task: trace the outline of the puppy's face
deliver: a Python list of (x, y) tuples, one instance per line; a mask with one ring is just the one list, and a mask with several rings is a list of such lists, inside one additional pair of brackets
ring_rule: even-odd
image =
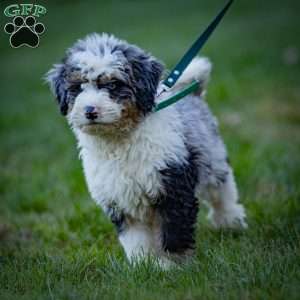
[(47, 78), (60, 106), (61, 113), (66, 115), (71, 126), (86, 133), (96, 135), (107, 134), (112, 135), (127, 132), (136, 126), (142, 118), (153, 109), (156, 90), (163, 68), (161, 63), (137, 47), (105, 34), (101, 35), (93, 34), (84, 39), (79, 41), (67, 51), (66, 57), (62, 64), (56, 65), (47, 73)]

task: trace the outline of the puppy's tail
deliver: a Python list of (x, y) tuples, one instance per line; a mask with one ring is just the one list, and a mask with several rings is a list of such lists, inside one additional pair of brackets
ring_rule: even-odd
[(199, 81), (199, 90), (195, 93), (199, 94), (202, 94), (205, 90), (210, 78), (211, 68), (212, 70), (212, 65), (209, 59), (204, 57), (195, 57), (191, 62), (180, 78), (179, 78), (174, 87), (174, 88), (179, 89), (185, 86), (195, 80)]

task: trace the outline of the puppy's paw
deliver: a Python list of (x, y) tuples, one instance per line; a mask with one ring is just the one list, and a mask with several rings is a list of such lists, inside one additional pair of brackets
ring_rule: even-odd
[(178, 265), (173, 261), (166, 257), (160, 257), (158, 258), (157, 258), (156, 262), (157, 264), (162, 270), (167, 271), (176, 267), (178, 267)]
[(248, 227), (246, 220), (246, 214), (243, 205), (239, 204), (235, 204), (235, 205), (225, 209), (211, 210), (208, 216), (208, 218), (215, 229), (227, 228), (232, 229), (247, 229)]

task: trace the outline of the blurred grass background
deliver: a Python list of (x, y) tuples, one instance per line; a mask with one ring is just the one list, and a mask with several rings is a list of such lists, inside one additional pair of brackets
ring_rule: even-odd
[[(226, 142), (238, 182), (241, 199), (248, 210), (250, 230), (242, 233), (212, 231), (204, 219), (205, 211), (202, 207), (197, 238), (198, 248), (195, 261), (179, 270), (163, 272), (146, 263), (136, 268), (129, 267), (118, 243), (113, 227), (89, 197), (84, 180), (73, 137), (52, 96), (41, 78), (54, 62), (58, 62), (65, 50), (78, 38), (92, 32), (108, 32), (146, 49), (172, 67), (225, 2), (220, 0), (125, 1), (38, 1), (48, 9), (47, 14), (38, 19), (47, 26), (37, 49), (22, 47), (16, 50), (10, 47), (7, 34), (0, 32), (1, 97), (0, 126), (0, 299), (237, 299), (299, 299), (300, 289), (299, 231), (300, 227), (300, 52), (300, 2), (295, 0), (279, 1), (237, 1), (201, 53), (212, 60), (214, 68), (207, 99), (211, 108), (219, 119), (222, 133)], [(9, 4), (23, 2), (1, 1), (0, 12)], [(0, 21), (1, 29), (10, 19), (2, 15)]]

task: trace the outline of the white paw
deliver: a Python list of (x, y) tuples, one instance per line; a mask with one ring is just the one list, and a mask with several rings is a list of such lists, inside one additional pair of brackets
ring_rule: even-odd
[(162, 270), (167, 271), (173, 268), (177, 267), (177, 264), (171, 260), (165, 257), (158, 257), (156, 261), (158, 265)]
[(213, 227), (217, 229), (223, 228), (238, 229), (246, 229), (248, 226), (246, 220), (246, 214), (243, 205), (239, 204), (235, 204), (235, 205), (225, 209), (211, 210), (208, 216), (208, 218), (210, 221)]
[(135, 267), (136, 267), (142, 264), (146, 264), (150, 263), (157, 267), (157, 268), (167, 271), (177, 266), (177, 264), (168, 258), (164, 256), (158, 256), (152, 253), (153, 254), (144, 255), (140, 255), (132, 256), (129, 260), (130, 264)]

